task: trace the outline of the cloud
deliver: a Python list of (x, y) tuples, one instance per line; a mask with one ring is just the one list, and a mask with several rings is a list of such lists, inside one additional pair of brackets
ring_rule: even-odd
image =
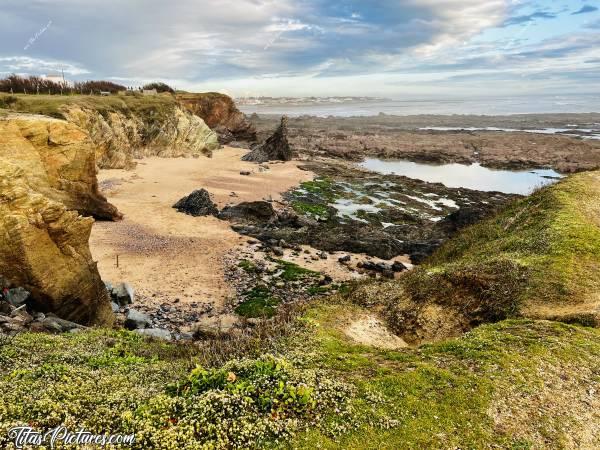
[(515, 16), (508, 19), (504, 22), (504, 26), (516, 25), (535, 21), (539, 19), (553, 19), (557, 17), (556, 14), (548, 12), (542, 11), (538, 11), (531, 14), (525, 15)]
[(594, 6), (588, 5), (584, 5), (581, 9), (572, 13), (572, 15), (576, 15), (590, 13), (597, 11), (598, 11), (598, 8)]

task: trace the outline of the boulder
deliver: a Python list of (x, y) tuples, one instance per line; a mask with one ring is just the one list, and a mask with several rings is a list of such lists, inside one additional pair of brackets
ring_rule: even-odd
[(217, 207), (212, 201), (208, 192), (204, 189), (200, 189), (194, 191), (189, 195), (179, 200), (173, 207), (174, 208), (181, 212), (195, 217), (213, 215), (215, 216), (219, 214)]
[(251, 152), (243, 156), (241, 160), (263, 163), (275, 160), (289, 161), (292, 159), (293, 153), (288, 141), (287, 134), (287, 117), (283, 116), (281, 122), (275, 133), (271, 136), (262, 144), (254, 147)]
[(106, 286), (112, 301), (118, 306), (126, 306), (133, 303), (135, 298), (135, 291), (133, 287), (128, 283), (120, 283), (113, 285), (110, 283), (106, 283)]
[(227, 220), (235, 219), (247, 221), (256, 221), (265, 222), (273, 220), (277, 218), (277, 214), (271, 203), (264, 201), (256, 201), (252, 202), (243, 202), (237, 205), (225, 207), (218, 216), (220, 219)]
[(129, 309), (127, 313), (126, 318), (124, 325), (127, 329), (131, 330), (148, 328), (151, 324), (151, 319), (145, 314), (137, 310), (133, 309)]
[(172, 335), (168, 330), (155, 328), (149, 328), (145, 329), (139, 329), (133, 330), (137, 333), (146, 336), (158, 339), (166, 340), (168, 341), (172, 340)]
[(30, 294), (28, 291), (21, 287), (9, 289), (4, 296), (7, 301), (15, 307), (19, 307), (24, 304), (27, 299), (29, 298)]

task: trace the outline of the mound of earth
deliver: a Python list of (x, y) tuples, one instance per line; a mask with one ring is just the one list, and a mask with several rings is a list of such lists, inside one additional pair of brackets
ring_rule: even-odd
[(591, 326), (600, 326), (600, 204), (600, 171), (572, 175), (555, 185), (543, 189), (526, 198), (516, 201), (495, 216), (461, 231), (443, 246), (422, 266), (406, 274), (399, 281), (364, 286), (351, 295), (359, 301), (376, 298), (386, 306), (388, 322), (392, 329), (410, 343), (422, 343), (459, 335), (481, 324), (516, 317), (554, 320)]

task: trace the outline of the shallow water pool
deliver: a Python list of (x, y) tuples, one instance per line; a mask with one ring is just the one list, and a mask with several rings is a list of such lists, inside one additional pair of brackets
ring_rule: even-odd
[(368, 158), (358, 165), (363, 168), (378, 173), (399, 175), (434, 183), (439, 182), (448, 187), (459, 188), (465, 188), (483, 191), (495, 191), (507, 193), (527, 195), (537, 188), (556, 182), (562, 176), (554, 170), (548, 169), (541, 169), (517, 171), (489, 169), (478, 164), (467, 165), (454, 163), (437, 165), (420, 163), (401, 160), (385, 160), (374, 158)]

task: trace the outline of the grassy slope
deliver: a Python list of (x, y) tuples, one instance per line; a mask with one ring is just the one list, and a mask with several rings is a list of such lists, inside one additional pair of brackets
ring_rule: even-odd
[(177, 104), (175, 98), (170, 95), (147, 96), (135, 95), (120, 96), (120, 95), (105, 96), (73, 95), (69, 96), (49, 95), (26, 95), (22, 94), (12, 95), (0, 93), (0, 108), (24, 113), (39, 114), (64, 119), (61, 109), (64, 106), (75, 105), (96, 110), (103, 114), (109, 112), (134, 112), (141, 115), (158, 115), (169, 114)]
[(557, 184), (540, 190), (531, 196), (514, 202), (494, 217), (467, 228), (445, 244), (423, 265), (394, 282), (369, 284), (357, 290), (353, 297), (366, 303), (382, 303), (386, 305), (389, 325), (409, 342), (426, 342), (457, 335), (480, 324), (518, 317), (549, 319), (594, 326), (600, 326), (600, 171), (573, 175)]
[[(285, 357), (298, 363), (302, 370), (326, 369), (330, 379), (356, 386), (356, 394), (349, 399), (352, 415), (342, 418), (331, 410), (321, 421), (324, 427), (313, 427), (296, 435), (291, 445), (305, 448), (391, 448), (483, 448), (495, 445), (505, 448), (553, 448), (600, 445), (600, 405), (597, 393), (600, 389), (600, 331), (552, 322), (508, 321), (481, 327), (461, 338), (410, 350), (385, 351), (353, 343), (342, 332), (344, 321), (365, 313), (360, 307), (332, 301), (312, 306), (301, 318), (302, 331), (286, 340), (280, 352)], [(98, 432), (134, 430), (152, 436), (192, 443), (184, 422), (203, 413), (194, 411), (195, 402), (183, 409), (166, 404), (164, 394), (167, 384), (182, 380), (199, 358), (198, 352), (190, 347), (147, 341), (130, 332), (93, 331), (59, 336), (24, 334), (0, 347), (0, 444), (7, 428), (16, 423), (31, 423), (36, 427), (53, 427), (63, 423), (72, 428), (81, 426)]]
[(492, 219), (471, 227), (446, 244), (431, 259), (427, 265), (429, 269), (442, 270), (445, 265), (460, 262), (476, 264), (489, 261), (490, 257), (510, 259), (530, 269), (529, 286), (523, 293), (522, 301), (538, 305), (552, 303), (560, 305), (563, 301), (572, 304), (600, 299), (600, 170), (571, 176), (557, 185), (538, 191), (532, 196), (516, 202), (500, 214)]

